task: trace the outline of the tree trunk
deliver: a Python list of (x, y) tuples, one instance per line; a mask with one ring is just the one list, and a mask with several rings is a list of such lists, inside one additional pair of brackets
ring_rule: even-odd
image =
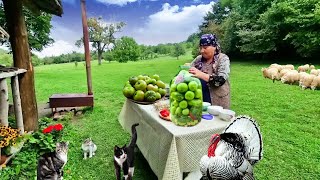
[(100, 50), (98, 50), (98, 64), (101, 65), (102, 61), (102, 51)]
[(101, 42), (97, 42), (98, 48), (97, 47), (98, 57), (98, 65), (101, 65), (102, 62), (101, 61), (102, 49), (101, 51), (102, 46), (101, 48)]
[(14, 66), (20, 68), (26, 69), (28, 71), (19, 77), (19, 86), (21, 98), (21, 103), (25, 130), (30, 131), (38, 129), (38, 115), (36, 99), (35, 91), (34, 78), (34, 70), (31, 62), (31, 58), (28, 41), (28, 36), (25, 23), (25, 19), (22, 10), (22, 0), (3, 0), (4, 7), (5, 13), (8, 29), (10, 36), (10, 41), (13, 54)]

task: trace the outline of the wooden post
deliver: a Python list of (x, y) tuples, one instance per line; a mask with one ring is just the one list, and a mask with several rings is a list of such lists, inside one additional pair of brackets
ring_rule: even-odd
[(32, 65), (31, 60), (30, 50), (28, 42), (28, 35), (26, 30), (25, 19), (22, 10), (22, 0), (3, 0), (4, 9), (8, 28), (8, 32), (10, 36), (11, 49), (13, 54), (14, 66), (22, 69), (26, 69), (28, 71), (26, 73), (20, 76), (19, 85), (20, 90), (22, 111), (25, 130), (30, 131), (38, 129), (38, 113), (36, 100), (34, 80), (34, 70)]
[(5, 126), (8, 126), (8, 111), (9, 105), (8, 100), (9, 102), (8, 95), (8, 89), (6, 79), (4, 78), (5, 79), (0, 79), (0, 123)]
[(83, 37), (85, 52), (86, 69), (87, 77), (88, 95), (93, 95), (92, 89), (91, 66), (90, 56), (89, 43), (88, 27), (87, 22), (86, 9), (85, 0), (80, 0), (81, 2), (82, 21), (83, 27)]
[(17, 125), (17, 127), (20, 131), (20, 134), (23, 134), (24, 132), (24, 128), (22, 112), (21, 103), (19, 88), (18, 76), (14, 76), (12, 77), (11, 78), (11, 86), (13, 99), (14, 107), (15, 116)]

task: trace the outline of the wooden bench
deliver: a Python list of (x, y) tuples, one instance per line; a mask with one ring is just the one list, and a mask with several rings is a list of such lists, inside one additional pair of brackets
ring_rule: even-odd
[(55, 112), (58, 107), (77, 107), (86, 106), (93, 107), (94, 105), (94, 99), (93, 101), (94, 96), (93, 95), (83, 94), (53, 94), (49, 99), (49, 107), (52, 108), (52, 112), (54, 107), (55, 108)]

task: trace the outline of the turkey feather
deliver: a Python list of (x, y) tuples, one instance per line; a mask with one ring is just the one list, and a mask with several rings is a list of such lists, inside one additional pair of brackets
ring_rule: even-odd
[(255, 120), (249, 117), (245, 116), (238, 116), (229, 124), (221, 134), (214, 134), (211, 139), (208, 151), (208, 155), (203, 156), (200, 161), (200, 170), (203, 176), (203, 179), (222, 179), (229, 180), (239, 179), (252, 180), (254, 179), (253, 172), (253, 165), (257, 162), (262, 159), (263, 153), (263, 149), (262, 138), (259, 127)]

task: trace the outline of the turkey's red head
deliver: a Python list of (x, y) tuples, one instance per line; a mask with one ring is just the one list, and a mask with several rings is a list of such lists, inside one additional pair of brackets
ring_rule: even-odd
[(221, 139), (219, 134), (216, 134), (212, 135), (212, 136), (210, 140), (210, 144), (208, 150), (208, 157), (214, 157), (215, 155), (215, 150), (217, 146), (217, 145), (220, 140)]

